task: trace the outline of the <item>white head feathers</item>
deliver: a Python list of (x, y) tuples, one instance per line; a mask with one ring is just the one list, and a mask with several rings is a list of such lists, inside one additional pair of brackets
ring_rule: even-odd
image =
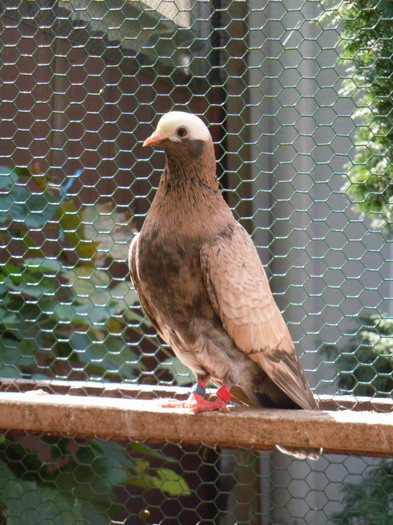
[(186, 139), (195, 140), (207, 141), (211, 140), (211, 136), (209, 130), (200, 118), (194, 114), (178, 111), (173, 111), (163, 115), (159, 121), (156, 130), (151, 137), (145, 141), (145, 145), (153, 144), (165, 139), (168, 139), (174, 142), (179, 142)]

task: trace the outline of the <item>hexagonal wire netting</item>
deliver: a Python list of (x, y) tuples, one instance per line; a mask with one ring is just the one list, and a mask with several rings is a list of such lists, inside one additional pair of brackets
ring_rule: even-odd
[[(391, 395), (392, 387), (392, 251), (388, 241), (392, 200), (392, 2), (381, 0), (344, 1), (269, 0), (133, 0), (3, 0), (0, 9), (1, 44), (0, 253), (0, 367), (3, 389), (24, 390), (38, 386), (55, 393), (55, 381), (163, 385), (190, 385), (194, 379), (161, 342), (142, 314), (127, 274), (127, 247), (134, 232), (139, 229), (155, 192), (164, 156), (141, 146), (153, 129), (158, 115), (172, 108), (186, 108), (206, 119), (215, 140), (220, 184), (236, 216), (251, 233), (268, 272), (275, 297), (287, 320), (311, 386), (317, 394)], [(163, 524), (387, 524), (392, 522), (392, 460), (324, 454), (318, 462), (292, 460), (276, 452), (182, 446), (165, 440), (159, 445), (7, 432), (0, 439), (0, 522), (10, 524), (158, 523)]]

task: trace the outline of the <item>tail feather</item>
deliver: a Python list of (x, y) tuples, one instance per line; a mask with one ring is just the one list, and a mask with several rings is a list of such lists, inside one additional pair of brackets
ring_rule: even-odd
[[(275, 405), (270, 399), (257, 393), (256, 395), (248, 389), (246, 394), (243, 389), (237, 385), (231, 387), (230, 392), (237, 401), (251, 407), (271, 407)], [(276, 445), (276, 449), (285, 454), (301, 460), (307, 459), (312, 460), (318, 460), (323, 451), (323, 448), (305, 448), (287, 447), (279, 445)], [(297, 408), (295, 404), (279, 389), (274, 384), (274, 388), (269, 391), (277, 390), (282, 399), (280, 404), (285, 406), (284, 400), (288, 403), (286, 408)]]
[(285, 447), (278, 445), (276, 445), (277, 450), (287, 455), (289, 455), (297, 459), (301, 459), (302, 460), (306, 459), (313, 460), (318, 460), (320, 456), (323, 452), (323, 448), (305, 448)]

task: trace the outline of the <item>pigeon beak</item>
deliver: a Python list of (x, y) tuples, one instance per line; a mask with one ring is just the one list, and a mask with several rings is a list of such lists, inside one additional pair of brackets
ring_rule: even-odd
[(164, 137), (160, 132), (156, 131), (153, 134), (145, 140), (143, 144), (143, 147), (160, 143), (163, 139), (164, 141)]

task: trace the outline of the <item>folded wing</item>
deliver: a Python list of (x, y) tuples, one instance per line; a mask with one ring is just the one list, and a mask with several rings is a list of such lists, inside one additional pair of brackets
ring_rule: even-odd
[(202, 272), (212, 305), (222, 322), (225, 329), (238, 348), (247, 354), (251, 359), (259, 364), (263, 370), (284, 393), (303, 409), (316, 409), (317, 406), (296, 353), (289, 331), (272, 295), (266, 275), (253, 242), (242, 226), (235, 223), (212, 241), (205, 243), (202, 247), (200, 256)]

